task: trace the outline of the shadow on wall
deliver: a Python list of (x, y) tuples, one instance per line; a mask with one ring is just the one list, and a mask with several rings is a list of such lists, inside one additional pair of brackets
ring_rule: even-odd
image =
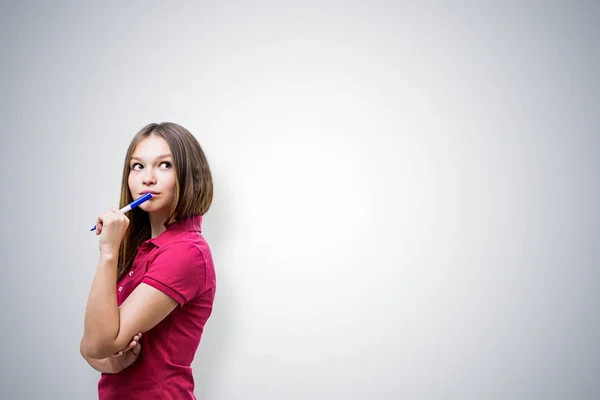
[(211, 249), (215, 265), (215, 271), (217, 279), (217, 287), (212, 314), (206, 324), (199, 347), (192, 365), (195, 383), (195, 394), (197, 398), (209, 398), (214, 386), (218, 380), (216, 376), (220, 370), (220, 364), (226, 344), (231, 337), (230, 330), (233, 325), (232, 319), (233, 315), (233, 302), (234, 294), (224, 272), (227, 267), (223, 262), (226, 258), (221, 256), (229, 253), (231, 247), (228, 239), (233, 220), (228, 201), (231, 197), (220, 185), (215, 185), (215, 194), (213, 202), (207, 216), (210, 215), (210, 224), (203, 224), (203, 233), (208, 233), (205, 237)]

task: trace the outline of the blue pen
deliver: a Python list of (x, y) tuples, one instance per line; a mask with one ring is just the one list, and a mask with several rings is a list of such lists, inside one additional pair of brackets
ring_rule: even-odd
[[(151, 193), (146, 193), (126, 206), (121, 209), (120, 208), (120, 212), (125, 213), (129, 211), (138, 206), (152, 197)], [(90, 230), (92, 231), (96, 230), (96, 225), (94, 225), (94, 227)]]

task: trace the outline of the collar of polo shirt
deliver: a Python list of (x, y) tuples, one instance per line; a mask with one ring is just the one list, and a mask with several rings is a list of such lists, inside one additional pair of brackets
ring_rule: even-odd
[(201, 232), (202, 220), (203, 219), (201, 215), (197, 215), (180, 220), (168, 226), (168, 228), (158, 236), (156, 238), (150, 239), (146, 242), (153, 244), (158, 247), (163, 246), (171, 241), (175, 237), (184, 232), (192, 232), (194, 231)]

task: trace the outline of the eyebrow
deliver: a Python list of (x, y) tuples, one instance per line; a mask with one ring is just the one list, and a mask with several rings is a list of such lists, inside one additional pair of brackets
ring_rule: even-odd
[[(172, 155), (170, 154), (165, 154), (158, 156), (157, 159), (167, 158), (168, 157), (172, 157)], [(142, 161), (144, 160), (140, 158), (132, 155), (131, 160), (135, 160)]]

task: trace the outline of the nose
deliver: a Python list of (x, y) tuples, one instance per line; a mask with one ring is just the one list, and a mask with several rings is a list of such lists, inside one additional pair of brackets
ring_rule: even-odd
[(156, 183), (156, 179), (152, 168), (146, 168), (142, 177), (143, 183), (145, 185), (149, 185), (154, 184)]

